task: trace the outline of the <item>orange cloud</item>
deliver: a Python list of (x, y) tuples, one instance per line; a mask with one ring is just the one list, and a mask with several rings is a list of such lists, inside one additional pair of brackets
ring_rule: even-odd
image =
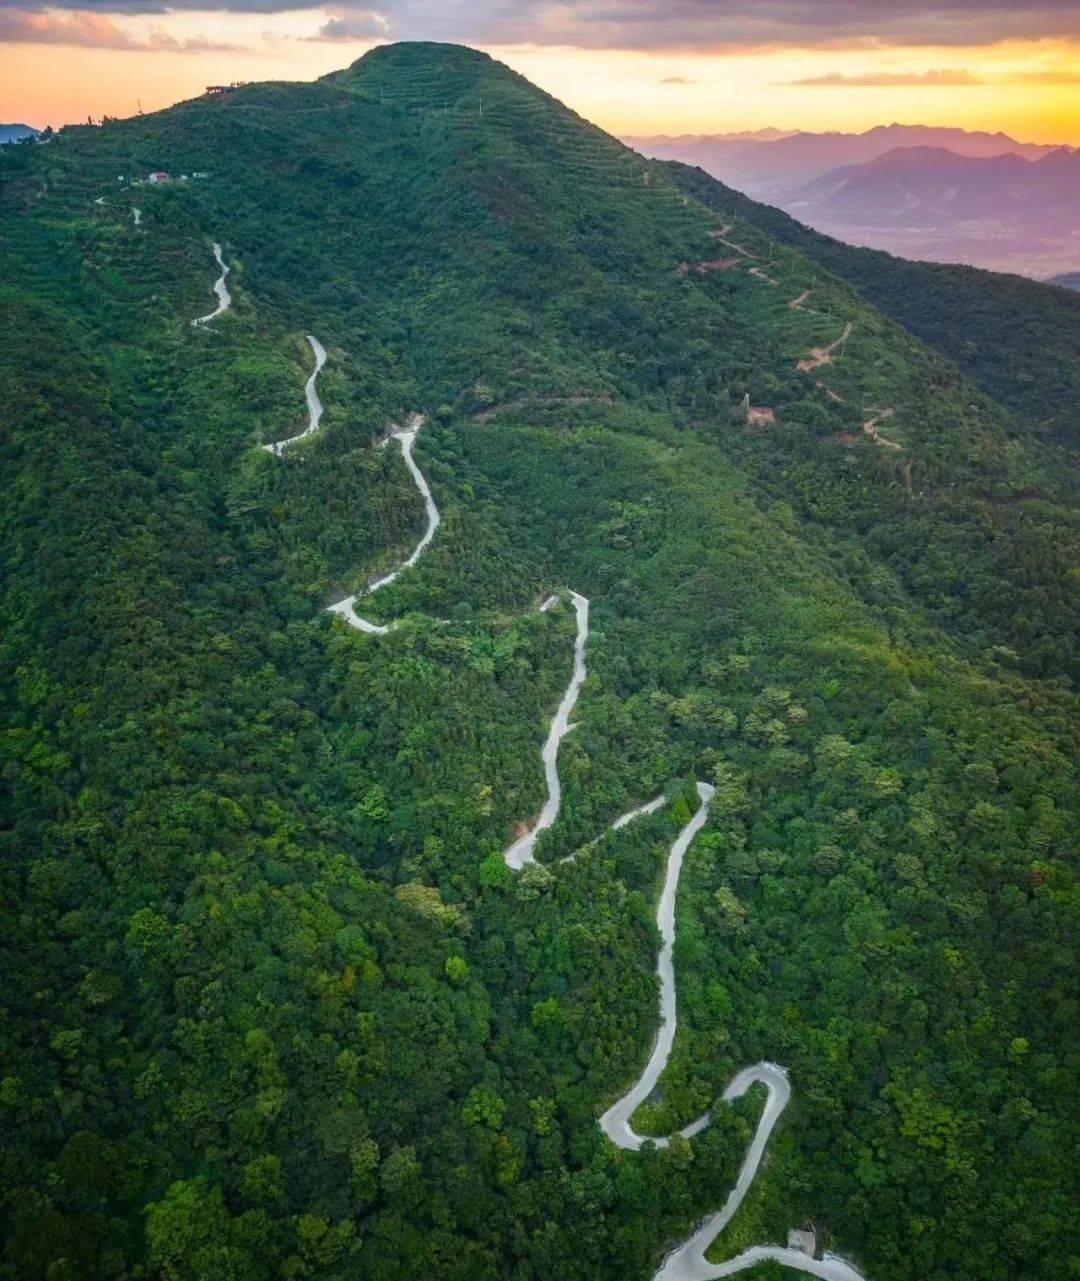
[(30, 12), (14, 9), (0, 9), (0, 42), (11, 43), (64, 45), (112, 50), (201, 53), (234, 50), (237, 46), (196, 38), (179, 40), (165, 32), (153, 30), (144, 38), (136, 38), (105, 14), (82, 10), (69, 11), (63, 14), (56, 12)]
[(847, 87), (949, 86), (966, 86), (982, 84), (986, 82), (965, 70), (940, 69), (921, 72), (893, 72), (879, 71), (850, 75), (836, 72), (785, 82), (794, 86)]

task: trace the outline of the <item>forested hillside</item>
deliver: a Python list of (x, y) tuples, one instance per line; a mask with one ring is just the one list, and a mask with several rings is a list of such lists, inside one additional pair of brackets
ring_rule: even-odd
[[(866, 287), (745, 205), (718, 219), (716, 197), (625, 148), (496, 62), (454, 46), (389, 45), (315, 84), (262, 84), (0, 153), (0, 384), (3, 388), (3, 988), (0, 994), (0, 1278), (231, 1281), (289, 1278), (648, 1281), (670, 1248), (727, 1199), (764, 1106), (761, 1087), (722, 1103), (736, 1070), (763, 1059), (786, 1066), (792, 1093), (749, 1194), (708, 1255), (719, 1262), (808, 1226), (870, 1281), (1058, 1281), (1076, 1270), (1076, 682), (1080, 571), (1068, 403), (1050, 399), (1036, 431), (1022, 401), (873, 305)], [(634, 1124), (663, 1137), (713, 1108), (702, 1132), (624, 1152), (596, 1122), (637, 1077), (657, 1031), (656, 910), (669, 850), (696, 805), (695, 780), (717, 788), (678, 887), (678, 1030), (670, 1063)], [(545, 801), (541, 747), (572, 672), (576, 624), (567, 589), (590, 600), (587, 672), (558, 761), (562, 808), (522, 872), (503, 857)], [(425, 506), (389, 428), (422, 413), (413, 455), (442, 515), (430, 547), (363, 609), (387, 634), (365, 634), (326, 608), (404, 562), (425, 529)], [(310, 424), (311, 336), (325, 348), (318, 430), (273, 453)], [(204, 324), (213, 307), (219, 244), (231, 304)], [(662, 793), (666, 803), (616, 832), (614, 818)], [(133, 186), (154, 169), (204, 178)], [(743, 1276), (795, 1276), (769, 1261)]]
[(750, 200), (697, 168), (669, 162), (663, 169), (682, 189), (711, 208), (745, 218), (765, 234), (804, 253), (853, 285), (866, 299), (925, 342), (943, 351), (992, 396), (1015, 411), (1026, 433), (1038, 433), (1071, 449), (1075, 466), (1077, 407), (1080, 401), (1080, 299), (1024, 277), (986, 271), (967, 266), (911, 261), (876, 250), (855, 247), (809, 228), (782, 211)]

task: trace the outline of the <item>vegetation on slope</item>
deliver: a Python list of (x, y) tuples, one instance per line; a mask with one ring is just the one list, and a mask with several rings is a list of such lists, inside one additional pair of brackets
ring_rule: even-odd
[[(790, 1064), (795, 1092), (759, 1185), (717, 1255), (813, 1221), (874, 1280), (1060, 1278), (1069, 1268), (1068, 1101), (1076, 1097), (1071, 939), (1077, 901), (1067, 842), (1075, 823), (1075, 524), (1040, 453), (1000, 403), (806, 257), (742, 224), (729, 233), (753, 260), (716, 241), (717, 218), (658, 171), (494, 62), (460, 48), (387, 46), (316, 85), (260, 85), (2, 155), (4, 461), (5, 953), (1, 1277), (135, 1278), (649, 1277), (669, 1242), (725, 1198), (761, 1103), (747, 1098), (691, 1142), (633, 1155), (612, 1150), (595, 1119), (639, 1069), (654, 1028), (654, 896), (692, 774), (719, 784), (714, 818), (689, 855), (679, 910), (680, 1041), (649, 1120), (660, 1133), (713, 1102), (736, 1068), (765, 1056)], [(534, 869), (511, 879), (499, 851), (543, 799), (538, 749), (570, 668), (572, 618), (534, 606), (563, 584), (592, 598), (589, 676), (560, 756), (565, 808)], [(378, 618), (408, 617), (391, 637), (358, 636), (321, 609), (390, 562), (423, 525), (421, 506), (395, 451), (371, 448), (387, 421), (426, 411), (416, 452), (445, 518), (425, 558), (371, 603)], [(321, 432), (279, 460), (256, 447), (302, 422), (309, 332), (326, 344)], [(671, 805), (566, 866), (547, 865), (664, 787)], [(235, 306), (204, 330), (189, 325), (210, 303), (211, 239), (223, 242)], [(211, 178), (159, 190), (116, 183), (157, 166)], [(853, 323), (834, 363), (800, 374), (795, 363)], [(884, 406), (895, 451), (860, 430)], [(745, 393), (776, 420), (752, 430), (739, 409)], [(736, 267), (694, 270), (732, 252)]]
[(852, 246), (803, 225), (783, 211), (751, 200), (695, 168), (671, 162), (663, 170), (683, 190), (710, 207), (743, 218), (765, 234), (801, 252), (852, 284), (865, 299), (925, 342), (941, 350), (994, 398), (1017, 413), (1025, 432), (1068, 447), (1075, 465), (1077, 405), (1080, 401), (1080, 301), (1048, 285), (1066, 283), (1064, 276), (1044, 285), (1023, 277), (969, 267), (908, 260), (880, 251)]

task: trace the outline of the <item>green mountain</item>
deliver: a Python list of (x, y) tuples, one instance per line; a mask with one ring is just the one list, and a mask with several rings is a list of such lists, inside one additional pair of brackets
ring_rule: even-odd
[[(745, 219), (768, 236), (796, 249), (853, 285), (864, 298), (925, 342), (943, 352), (989, 394), (1019, 415), (1026, 432), (1036, 432), (1076, 450), (1076, 406), (1080, 398), (1080, 302), (1031, 279), (964, 266), (912, 261), (883, 252), (855, 247), (806, 227), (778, 209), (756, 203), (695, 168), (669, 162), (662, 169), (683, 191), (715, 210)], [(1062, 284), (1068, 277), (1057, 277), (1046, 284)]]
[[(717, 193), (636, 155), (498, 63), (465, 48), (389, 45), (315, 84), (257, 84), (0, 154), (0, 384), (3, 388), (4, 970), (0, 1079), (0, 1278), (234, 1280), (285, 1278), (651, 1278), (669, 1250), (728, 1199), (753, 1136), (784, 1088), (772, 1068), (730, 1095), (748, 1064), (783, 1063), (791, 1093), (744, 1200), (708, 1252), (719, 1263), (805, 1227), (871, 1281), (999, 1281), (1070, 1276), (1075, 1179), (1076, 674), (1080, 589), (1072, 420), (1054, 393), (1016, 395), (819, 255), (748, 203), (718, 220)], [(678, 1034), (658, 1086), (632, 1115), (636, 1135), (669, 1136), (712, 1108), (701, 1131), (636, 1150), (597, 1122), (641, 1077), (657, 1031), (657, 906), (672, 847), (700, 815), (677, 897)], [(506, 854), (552, 799), (540, 754), (560, 702), (572, 729), (556, 747), (561, 802), (522, 870)], [(1013, 293), (979, 277), (980, 344), (1017, 314)], [(745, 1276), (792, 1276), (784, 1249)], [(665, 802), (613, 832), (615, 818), (661, 795)]]

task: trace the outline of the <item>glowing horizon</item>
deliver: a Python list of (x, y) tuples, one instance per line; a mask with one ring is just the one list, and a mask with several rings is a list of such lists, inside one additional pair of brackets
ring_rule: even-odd
[[(763, 128), (859, 131), (887, 123), (943, 125), (1006, 133), (1018, 141), (1080, 145), (1080, 41), (1064, 36), (972, 46), (805, 47), (740, 49), (725, 53), (591, 48), (536, 43), (476, 44), (604, 128), (618, 135), (722, 133)], [(40, 24), (34, 39), (0, 42), (0, 120), (43, 127), (159, 109), (202, 93), (207, 84), (240, 80), (310, 80), (346, 65), (383, 40), (319, 38), (337, 9), (269, 13), (185, 11), (149, 16), (46, 10), (27, 16)]]

